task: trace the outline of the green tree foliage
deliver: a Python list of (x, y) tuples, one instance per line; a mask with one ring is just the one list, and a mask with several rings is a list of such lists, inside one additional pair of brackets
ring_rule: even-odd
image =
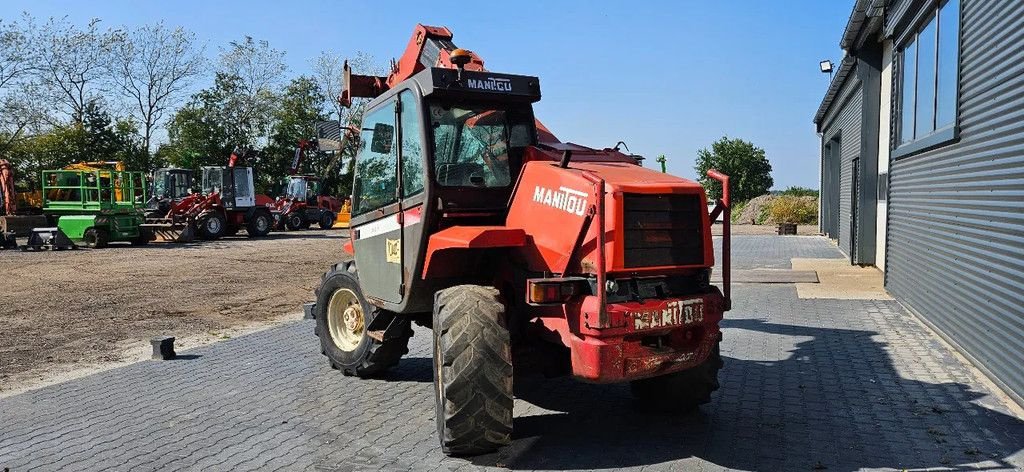
[(232, 150), (237, 146), (248, 146), (254, 140), (252, 136), (254, 128), (253, 123), (246, 118), (235, 105), (238, 98), (242, 92), (241, 79), (235, 76), (218, 73), (215, 78), (214, 87), (203, 90), (192, 96), (189, 102), (174, 114), (167, 126), (169, 142), (161, 147), (158, 152), (160, 159), (178, 167), (196, 169), (205, 165), (225, 165)]
[(818, 198), (819, 194), (818, 190), (813, 189), (805, 187), (795, 186), (791, 186), (781, 192), (780, 191), (780, 195), (787, 196), (792, 196), (799, 197), (806, 196)]
[[(262, 154), (258, 164), (260, 185), (266, 188), (287, 175), (300, 140), (308, 140), (316, 137), (316, 123), (329, 119), (323, 105), (325, 99), (318, 83), (305, 75), (294, 79), (285, 87), (273, 116), (273, 122), (268, 146)], [(306, 174), (321, 175), (330, 157), (326, 154), (313, 151), (306, 153), (305, 159), (298, 172)]]
[(735, 201), (744, 201), (767, 193), (774, 183), (771, 175), (772, 167), (765, 155), (765, 151), (749, 142), (741, 139), (731, 139), (726, 136), (713, 143), (709, 149), (698, 150), (695, 168), (700, 182), (707, 190), (709, 198), (716, 199), (721, 197), (721, 184), (706, 176), (708, 169), (715, 169), (730, 176), (731, 198)]
[(124, 161), (128, 169), (148, 170), (152, 164), (149, 155), (144, 150), (136, 128), (128, 121), (114, 119), (95, 99), (83, 107), (81, 120), (55, 126), (48, 131), (13, 143), (8, 151), (10, 159), (17, 169), (17, 175), (22, 183), (35, 183), (41, 170), (61, 168), (75, 162)]

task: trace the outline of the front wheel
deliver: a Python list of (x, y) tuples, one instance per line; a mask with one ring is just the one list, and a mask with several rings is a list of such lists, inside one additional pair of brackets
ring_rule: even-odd
[(93, 249), (99, 249), (104, 248), (108, 245), (109, 239), (109, 234), (105, 229), (93, 227), (86, 230), (83, 235), (83, 242), (86, 247)]
[(294, 212), (285, 216), (285, 227), (289, 230), (293, 231), (297, 230), (302, 229), (304, 222), (304, 218), (298, 212)]
[(719, 388), (718, 373), (723, 365), (719, 350), (720, 340), (704, 362), (690, 369), (647, 379), (637, 380), (630, 383), (633, 395), (641, 409), (663, 412), (676, 413), (684, 413), (694, 410), (700, 405), (709, 403), (711, 399), (711, 393)]
[(320, 338), (322, 353), (327, 357), (332, 368), (340, 370), (346, 375), (354, 375), (365, 378), (378, 376), (397, 365), (401, 357), (408, 352), (408, 341), (413, 333), (406, 320), (395, 320), (404, 324), (387, 337), (381, 336), (380, 340), (370, 336), (368, 328), (377, 318), (383, 316), (391, 317), (400, 316), (368, 304), (360, 289), (354, 262), (335, 264), (323, 277), (316, 291), (317, 306), (315, 334)]
[(154, 233), (150, 230), (146, 228), (140, 228), (138, 236), (132, 239), (129, 243), (133, 246), (142, 246), (147, 244), (151, 241), (155, 239)]
[(203, 239), (208, 240), (215, 240), (221, 238), (226, 232), (226, 221), (224, 216), (218, 213), (209, 213), (200, 217), (197, 223), (199, 236)]
[(333, 213), (328, 211), (325, 211), (321, 213), (319, 224), (319, 227), (324, 230), (331, 229), (335, 223), (336, 217)]
[(434, 348), (434, 375), (437, 429), (443, 452), (449, 455), (472, 455), (491, 452), (502, 446), (510, 445), (513, 425), (513, 372), (509, 332), (507, 328), (505, 308), (497, 288), (473, 285), (463, 285), (441, 290), (435, 296), (433, 318)]

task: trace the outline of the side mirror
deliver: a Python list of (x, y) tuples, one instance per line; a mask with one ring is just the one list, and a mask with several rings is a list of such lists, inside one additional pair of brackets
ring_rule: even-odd
[(379, 154), (389, 154), (391, 153), (394, 136), (395, 126), (384, 123), (378, 123), (374, 125), (371, 146), (371, 152)]

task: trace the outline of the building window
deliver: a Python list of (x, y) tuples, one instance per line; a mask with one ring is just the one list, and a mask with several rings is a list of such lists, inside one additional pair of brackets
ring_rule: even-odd
[(898, 102), (898, 137), (893, 157), (898, 157), (936, 146), (955, 139), (957, 112), (957, 93), (960, 21), (959, 0), (933, 0), (936, 7), (907, 38), (899, 50), (899, 75), (898, 80), (900, 95)]

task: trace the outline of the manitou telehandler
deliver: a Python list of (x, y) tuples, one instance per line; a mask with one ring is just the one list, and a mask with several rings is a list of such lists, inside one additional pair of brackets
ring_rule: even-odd
[[(719, 322), (730, 306), (728, 177), (712, 171), (709, 175), (723, 183), (724, 195), (709, 216), (704, 189), (697, 183), (640, 167), (637, 159), (612, 149), (595, 149), (560, 141), (534, 118), (532, 106), (541, 96), (538, 77), (488, 72), (477, 54), (454, 47), (449, 29), (418, 25), (405, 53), (387, 77), (354, 76), (345, 65), (342, 104), (356, 97), (373, 98), (366, 107), (354, 176), (351, 238), (345, 248), (355, 260), (337, 264), (323, 276), (310, 309), (322, 349), (331, 366), (349, 375), (373, 377), (394, 366), (407, 351), (412, 322), (432, 328), (437, 430), (444, 453), (458, 455), (480, 454), (510, 443), (513, 421), (513, 367), (563, 371), (589, 383), (630, 382), (638, 402), (647, 407), (686, 410), (709, 401), (721, 367)], [(711, 221), (724, 211), (723, 292), (709, 282), (714, 262)]]

